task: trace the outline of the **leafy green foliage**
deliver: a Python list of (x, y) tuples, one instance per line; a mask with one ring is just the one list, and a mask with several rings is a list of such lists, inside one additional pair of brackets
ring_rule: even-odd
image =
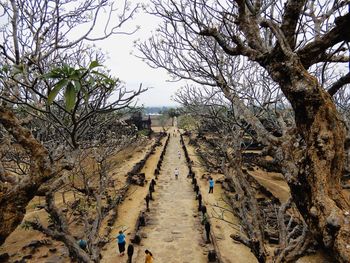
[(87, 101), (90, 96), (89, 92), (95, 87), (99, 87), (103, 89), (110, 89), (115, 87), (118, 81), (119, 80), (114, 79), (100, 71), (95, 68), (102, 66), (96, 61), (92, 61), (87, 68), (82, 68), (76, 69), (68, 65), (64, 65), (61, 67), (56, 67), (46, 74), (43, 75), (43, 78), (56, 81), (53, 87), (48, 93), (48, 105), (52, 104), (60, 93), (61, 91), (64, 95), (63, 98), (65, 102), (65, 106), (66, 110), (71, 112), (74, 108), (77, 101), (77, 97), (78, 93), (82, 93), (84, 100)]

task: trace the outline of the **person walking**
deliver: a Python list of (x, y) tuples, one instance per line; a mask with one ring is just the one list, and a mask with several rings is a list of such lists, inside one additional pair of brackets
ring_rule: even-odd
[(214, 183), (214, 181), (212, 177), (209, 177), (209, 193), (213, 193)]
[(125, 236), (122, 230), (121, 231), (120, 229), (119, 234), (117, 237), (118, 243), (119, 252), (120, 254), (118, 255), (123, 256), (124, 254), (126, 242), (125, 239)]
[(134, 251), (134, 248), (132, 244), (129, 244), (127, 250), (128, 259), (127, 263), (132, 263), (132, 259)]
[(178, 157), (180, 160), (181, 157), (181, 153), (179, 149), (178, 151)]
[(152, 253), (148, 250), (146, 248), (145, 252), (146, 256), (145, 257), (145, 263), (153, 263), (153, 257)]
[(175, 178), (178, 179), (179, 171), (179, 170), (176, 166), (175, 170), (174, 175), (175, 173)]

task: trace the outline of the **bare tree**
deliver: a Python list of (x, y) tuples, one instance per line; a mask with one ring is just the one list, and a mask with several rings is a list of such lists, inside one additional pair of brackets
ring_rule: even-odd
[[(341, 78), (334, 80), (329, 84), (317, 79), (313, 74), (312, 66), (319, 64), (329, 65), (333, 63), (349, 62), (349, 58), (344, 47), (350, 36), (348, 28), (350, 16), (347, 12), (348, 1), (326, 1), (322, 2), (308, 1), (220, 1), (202, 1), (192, 0), (174, 1), (154, 1), (152, 12), (163, 19), (164, 23), (157, 37), (150, 45), (156, 45), (158, 51), (148, 56), (158, 61), (154, 66), (169, 65), (164, 50), (171, 48), (180, 50), (172, 64), (181, 67), (189, 54), (188, 50), (192, 50), (202, 45), (206, 48), (201, 53), (202, 62), (206, 60), (205, 51), (218, 44), (225, 54), (225, 58), (244, 57), (248, 60), (255, 62), (267, 72), (288, 100), (294, 112), (296, 129), (285, 135), (282, 142), (277, 138), (271, 138), (270, 143), (281, 145), (280, 158), (285, 160), (284, 175), (291, 189), (293, 199), (316, 239), (328, 249), (332, 249), (338, 261), (346, 262), (350, 256), (348, 247), (350, 234), (349, 225), (345, 223), (350, 207), (343, 194), (340, 182), (344, 166), (345, 127), (331, 97), (350, 81), (349, 73), (345, 73)], [(223, 74), (218, 74), (216, 83), (228, 97), (235, 98), (235, 89), (224, 81)], [(171, 41), (171, 39), (182, 40), (187, 44), (186, 49)], [(191, 68), (197, 69), (198, 64), (192, 64)], [(175, 67), (171, 71), (176, 77)]]
[[(6, 21), (1, 27), (2, 36), (0, 45), (1, 67), (0, 71), (1, 91), (0, 122), (21, 153), (25, 153), (26, 173), (9, 188), (6, 184), (10, 181), (1, 182), (0, 202), (1, 212), (0, 245), (22, 220), (27, 204), (36, 194), (42, 184), (59, 175), (62, 169), (72, 169), (72, 149), (77, 149), (79, 145), (78, 141), (94, 123), (96, 114), (105, 113), (128, 106), (143, 89), (129, 93), (117, 80), (96, 69), (100, 55), (96, 53), (92, 61), (87, 58), (95, 52), (87, 46), (87, 42), (101, 40), (116, 34), (130, 34), (134, 32), (124, 32), (121, 28), (136, 12), (138, 5), (133, 6), (127, 1), (122, 1), (119, 6), (109, 0), (63, 1), (52, 0), (40, 1), (11, 0), (0, 2), (2, 21)], [(58, 135), (65, 139), (58, 151), (52, 152), (56, 142), (48, 143), (50, 138), (44, 137), (42, 141), (30, 133), (34, 123), (18, 121), (22, 117), (28, 117), (28, 114), (33, 116), (35, 122), (47, 123), (47, 127), (42, 125), (36, 127), (44, 127), (44, 133)], [(115, 101), (107, 100), (113, 92), (117, 93)], [(82, 49), (79, 56), (71, 51)], [(4, 171), (6, 179), (13, 175)], [(81, 68), (65, 64), (73, 63)], [(81, 59), (78, 63), (76, 59)]]
[[(221, 165), (220, 169), (224, 174), (227, 181), (234, 190), (234, 196), (230, 195), (223, 200), (232, 208), (230, 211), (240, 219), (241, 233), (230, 235), (233, 239), (248, 246), (260, 262), (264, 262), (271, 258), (293, 262), (305, 253), (309, 247), (311, 238), (304, 220), (297, 220), (291, 215), (285, 211), (293, 204), (290, 199), (287, 204), (281, 205), (277, 199), (270, 200), (272, 206), (266, 209), (267, 199), (259, 202), (256, 197), (258, 189), (253, 187), (252, 182), (253, 178), (241, 167), (244, 167), (242, 153), (249, 145), (242, 144), (244, 136), (256, 141), (256, 135), (244, 118), (236, 113), (234, 105), (224, 97), (223, 93), (217, 88), (202, 88), (186, 87), (179, 91), (176, 98), (178, 102), (185, 106), (183, 111), (193, 115), (201, 124), (202, 135), (197, 137), (207, 146), (203, 150), (197, 149), (204, 162), (213, 168)], [(273, 232), (280, 233), (279, 244), (273, 255), (269, 255), (269, 251), (266, 233), (271, 234), (267, 228), (268, 222), (274, 222), (270, 225)], [(266, 114), (261, 116), (261, 110), (256, 112), (255, 118), (266, 118)], [(279, 209), (278, 220), (274, 220), (275, 211)], [(259, 184), (254, 179), (253, 184)], [(272, 215), (268, 212), (272, 208)], [(284, 224), (287, 219), (289, 224)], [(272, 134), (274, 129), (270, 129)]]
[[(49, 216), (51, 223), (49, 227), (45, 227), (43, 223), (38, 220), (32, 221), (25, 221), (25, 225), (41, 232), (56, 240), (63, 242), (67, 246), (71, 259), (77, 259), (81, 262), (100, 262), (100, 253), (101, 249), (108, 241), (108, 237), (113, 221), (107, 222), (107, 226), (103, 229), (103, 224), (109, 218), (116, 218), (118, 204), (122, 201), (128, 188), (126, 184), (122, 185), (117, 185), (114, 178), (112, 177), (111, 172), (115, 165), (113, 158), (119, 151), (132, 144), (136, 145), (141, 142), (136, 138), (135, 131), (130, 126), (116, 125), (116, 121), (113, 121), (114, 125), (111, 125), (109, 129), (105, 131), (105, 140), (97, 146), (80, 149), (76, 161), (77, 163), (71, 173), (64, 178), (60, 178), (60, 183), (49, 187), (46, 197), (46, 204), (45, 208)], [(64, 210), (55, 205), (55, 193), (62, 190), (74, 192), (76, 199), (67, 201)], [(88, 245), (85, 251), (78, 246), (78, 242), (79, 238), (84, 239)], [(117, 134), (114, 129), (118, 129)]]

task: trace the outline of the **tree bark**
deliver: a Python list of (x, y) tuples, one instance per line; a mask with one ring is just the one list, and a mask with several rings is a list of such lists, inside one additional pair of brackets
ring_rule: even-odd
[(12, 135), (19, 145), (23, 147), (29, 154), (31, 159), (30, 164), (30, 171), (27, 177), (20, 181), (19, 184), (10, 189), (0, 192), (0, 245), (3, 244), (6, 239), (15, 229), (21, 222), (26, 212), (26, 207), (35, 195), (40, 185), (50, 179), (54, 174), (53, 166), (49, 158), (48, 152), (44, 146), (34, 138), (29, 130), (21, 126), (19, 121), (11, 110), (3, 106), (0, 106), (0, 122), (11, 135)]
[(346, 248), (350, 241), (350, 233), (349, 224), (345, 223), (346, 212), (350, 210), (349, 204), (342, 192), (341, 181), (344, 165), (345, 126), (329, 94), (319, 84), (317, 80), (306, 71), (298, 59), (289, 59), (281, 65), (281, 61), (269, 63), (265, 68), (269, 71), (274, 80), (280, 84), (282, 90), (290, 102), (294, 110), (297, 132), (301, 137), (301, 142), (305, 148), (303, 152), (304, 157), (298, 160), (298, 170), (288, 181), (294, 201), (316, 239), (328, 249), (332, 249), (340, 262), (347, 262), (350, 257), (350, 250)]

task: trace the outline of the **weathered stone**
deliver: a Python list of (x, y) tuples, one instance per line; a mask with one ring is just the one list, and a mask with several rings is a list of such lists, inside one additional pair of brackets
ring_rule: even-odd
[(208, 256), (208, 261), (211, 262), (216, 262), (217, 256), (216, 257), (216, 252), (214, 250), (210, 250), (212, 251), (209, 251)]
[(52, 253), (56, 253), (57, 252), (57, 248), (51, 248), (48, 250)]
[(4, 254), (0, 254), (0, 262), (4, 262), (5, 263), (6, 261), (7, 263), (10, 257), (8, 253), (2, 253)]

